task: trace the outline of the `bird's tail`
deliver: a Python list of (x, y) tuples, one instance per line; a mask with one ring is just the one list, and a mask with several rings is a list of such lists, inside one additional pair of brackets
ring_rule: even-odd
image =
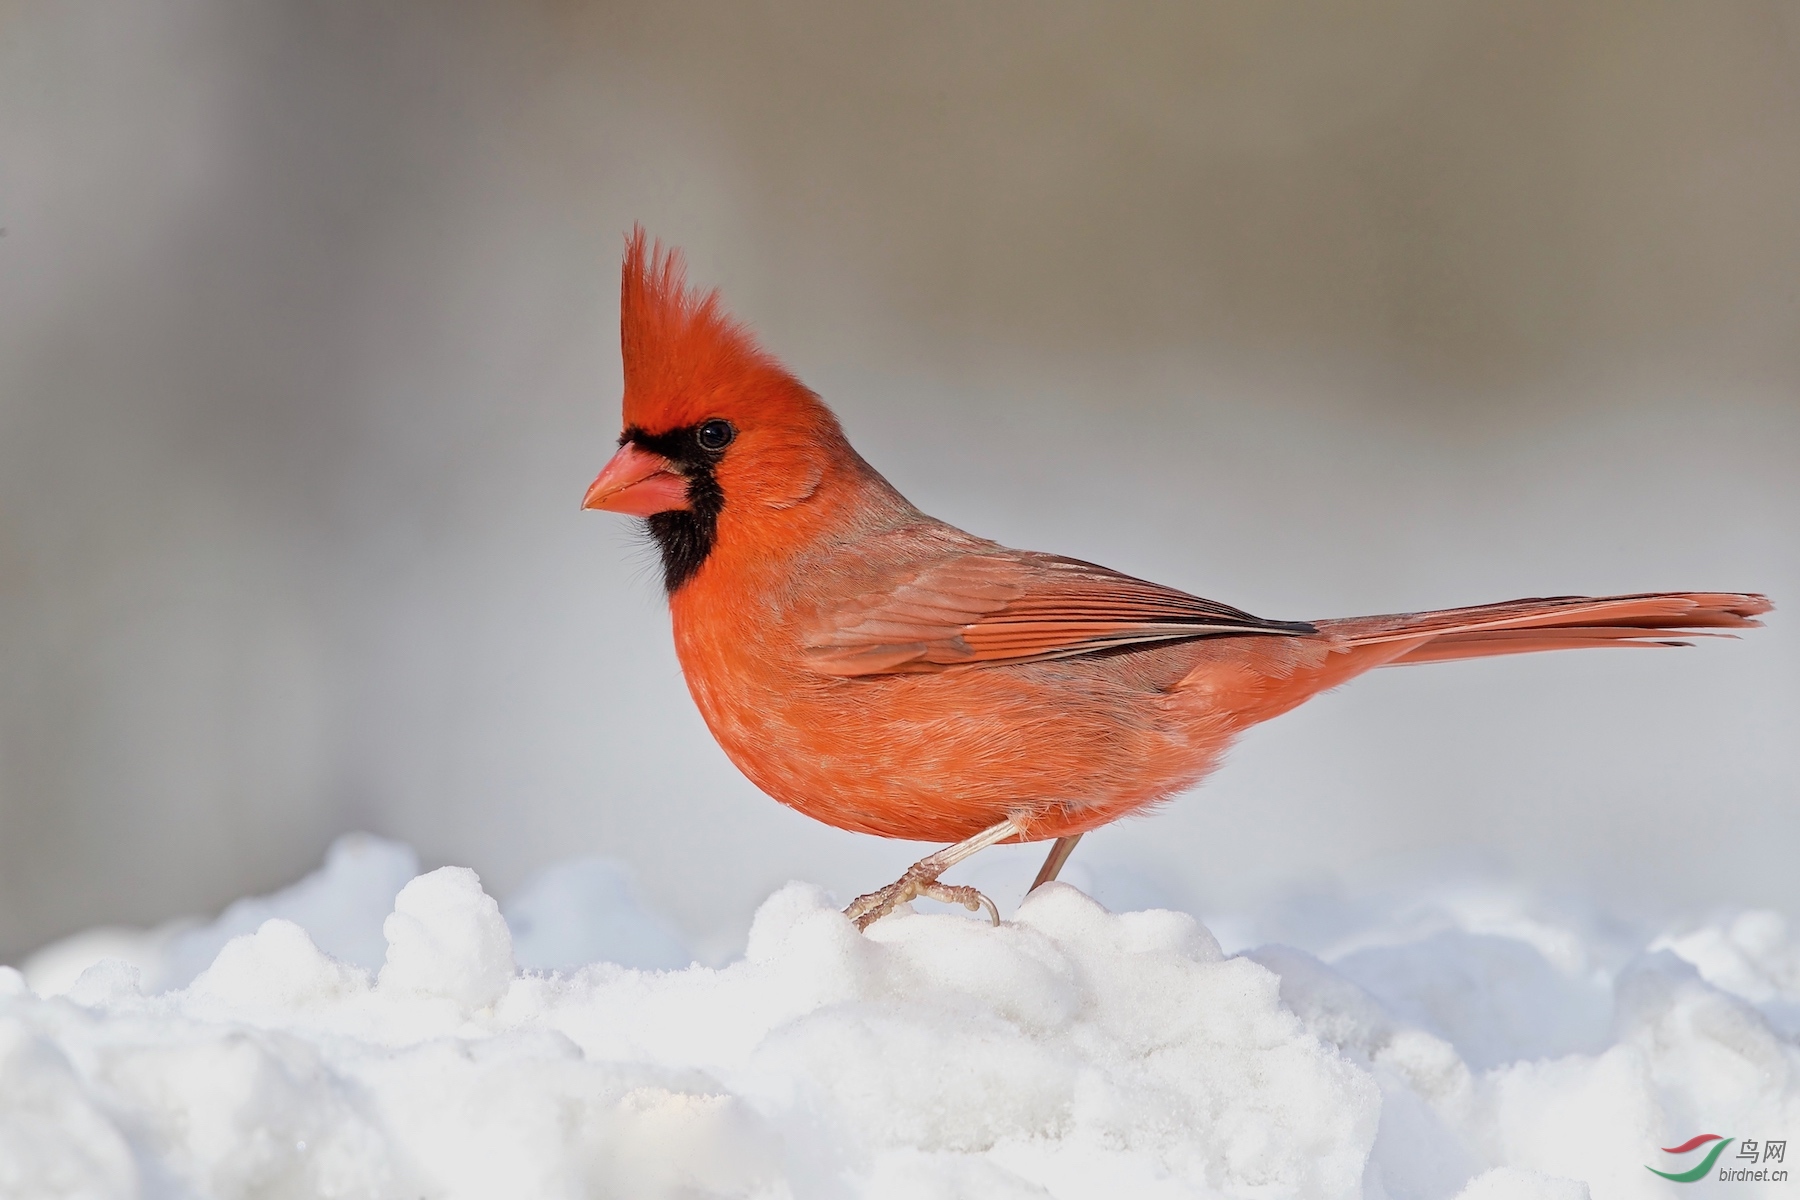
[(1761, 594), (1705, 593), (1651, 593), (1605, 597), (1556, 597), (1525, 599), (1456, 609), (1318, 621), (1319, 634), (1353, 647), (1368, 647), (1376, 657), (1383, 657), (1377, 647), (1390, 647), (1395, 653), (1377, 665), (1404, 665), (1529, 652), (1601, 646), (1688, 646), (1688, 638), (1732, 636), (1724, 631), (1759, 626), (1755, 617), (1773, 608)]

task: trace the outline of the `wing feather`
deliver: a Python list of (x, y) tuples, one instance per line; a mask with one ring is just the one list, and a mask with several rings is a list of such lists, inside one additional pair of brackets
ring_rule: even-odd
[(941, 557), (842, 605), (805, 639), (808, 666), (822, 674), (846, 676), (929, 671), (1033, 661), (1091, 653), (1116, 647), (1213, 636), (1255, 634), (1291, 636), (1316, 632), (1309, 623), (1266, 621), (1233, 608), (1077, 560), (1026, 552), (1001, 551)]

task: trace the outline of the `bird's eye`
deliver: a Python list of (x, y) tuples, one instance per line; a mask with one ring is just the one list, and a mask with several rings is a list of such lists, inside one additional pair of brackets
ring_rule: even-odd
[(728, 446), (735, 436), (735, 430), (731, 423), (722, 419), (713, 419), (702, 424), (696, 432), (696, 439), (701, 448), (710, 452), (718, 452)]

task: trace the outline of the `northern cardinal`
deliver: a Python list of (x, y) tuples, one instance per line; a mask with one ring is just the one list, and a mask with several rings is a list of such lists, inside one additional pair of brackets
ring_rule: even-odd
[(1056, 840), (1039, 881), (1056, 873), (1082, 833), (1153, 806), (1201, 780), (1239, 733), (1375, 667), (1579, 647), (1682, 645), (1677, 636), (1753, 626), (1770, 605), (1763, 596), (1715, 592), (1528, 599), (1449, 610), (1305, 622), (1270, 620), (1082, 561), (1003, 546), (922, 514), (852, 449), (833, 413), (722, 310), (717, 294), (689, 292), (679, 252), (648, 246), (641, 227), (628, 240), (622, 279), (623, 428), (618, 449), (586, 493), (584, 507), (640, 516), (659, 549), (679, 660), (692, 696), (724, 752), (766, 794), (842, 830), (952, 844), (845, 910), (860, 928), (918, 895), (995, 911), (975, 889), (938, 882), (945, 869), (995, 842)]

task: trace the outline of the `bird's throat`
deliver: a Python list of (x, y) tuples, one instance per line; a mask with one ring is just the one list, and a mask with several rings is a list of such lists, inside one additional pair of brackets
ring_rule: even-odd
[(665, 590), (671, 595), (687, 582), (711, 554), (717, 535), (717, 519), (720, 505), (716, 502), (706, 508), (694, 502), (692, 481), (689, 495), (692, 508), (658, 513), (646, 518), (646, 529), (657, 545), (660, 554)]

